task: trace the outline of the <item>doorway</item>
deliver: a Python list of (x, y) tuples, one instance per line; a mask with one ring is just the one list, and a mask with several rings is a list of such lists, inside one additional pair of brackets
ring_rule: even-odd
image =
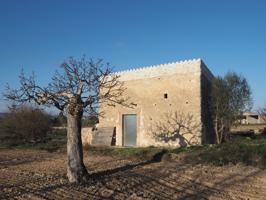
[(137, 127), (137, 116), (134, 114), (125, 114), (127, 115), (123, 115), (123, 146), (130, 146), (128, 147), (136, 146)]

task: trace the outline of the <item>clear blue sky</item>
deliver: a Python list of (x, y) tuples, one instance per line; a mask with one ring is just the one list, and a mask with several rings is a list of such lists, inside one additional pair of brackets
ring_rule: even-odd
[[(34, 70), (41, 84), (47, 83), (53, 73), (64, 59), (70, 56), (80, 57), (84, 53), (88, 57), (101, 58), (109, 62), (119, 70), (139, 66), (143, 66), (193, 58), (202, 58), (215, 75), (223, 75), (229, 70), (238, 72), (247, 77), (252, 88), (256, 107), (263, 105), (266, 101), (266, 1), (262, 0), (150, 0), (88, 0), (84, 1), (74, 0), (0, 0), (0, 92), (2, 92), (5, 82), (16, 88), (18, 84), (18, 76), (22, 67), (29, 73)], [(5, 110), (5, 106), (2, 100), (0, 106), (0, 112)]]

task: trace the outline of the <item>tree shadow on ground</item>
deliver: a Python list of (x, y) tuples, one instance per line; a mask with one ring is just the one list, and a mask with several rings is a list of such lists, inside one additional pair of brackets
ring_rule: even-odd
[(0, 166), (1, 166), (0, 168), (7, 168), (20, 165), (26, 164), (30, 164), (34, 162), (39, 162), (44, 161), (45, 158), (41, 157), (43, 156), (33, 157), (27, 157), (23, 156), (17, 157), (5, 157), (0, 156)]
[[(234, 191), (234, 198), (238, 199), (247, 198), (253, 195), (253, 198), (262, 194), (250, 194), (250, 191), (243, 191), (242, 184), (246, 182), (251, 178), (259, 175), (264, 170), (255, 169), (250, 172), (241, 173), (235, 172), (225, 174), (224, 177), (218, 179), (214, 177), (208, 180), (213, 184), (206, 182), (205, 176), (200, 173), (201, 171), (190, 165), (182, 164), (175, 162), (160, 162), (165, 152), (161, 151), (150, 159), (138, 162), (136, 161), (130, 164), (126, 164), (120, 167), (109, 168), (109, 169), (92, 173), (87, 181), (82, 184), (77, 185), (68, 183), (65, 176), (63, 179), (58, 176), (49, 176), (36, 178), (32, 177), (27, 177), (16, 184), (2, 184), (1, 189), (4, 198), (15, 198), (25, 196), (37, 197), (43, 199), (135, 199), (199, 199), (207, 199), (210, 197), (214, 197), (218, 199), (233, 199), (230, 193), (225, 191), (236, 185), (239, 185), (238, 190)], [(15, 188), (19, 192), (5, 192)], [(188, 176), (187, 170), (191, 170), (192, 174)], [(114, 164), (117, 161), (113, 160)]]
[(133, 168), (140, 167), (146, 165), (153, 164), (151, 163), (161, 162), (162, 158), (167, 152), (167, 150), (163, 150), (152, 156), (153, 157), (149, 160), (143, 161), (137, 163), (131, 164), (127, 164), (121, 167), (120, 167), (113, 169), (97, 172), (90, 174), (88, 178), (91, 179), (99, 179), (104, 176), (109, 176), (116, 173), (125, 171), (135, 169)]

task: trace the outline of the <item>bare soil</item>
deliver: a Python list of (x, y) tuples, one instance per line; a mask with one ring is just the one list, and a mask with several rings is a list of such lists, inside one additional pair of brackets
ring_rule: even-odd
[(50, 153), (45, 151), (35, 150), (0, 150), (0, 199), (130, 199), (134, 200), (145, 199), (230, 199), (266, 199), (266, 171), (258, 168), (241, 165), (229, 165), (221, 167), (206, 165), (194, 165), (183, 163), (180, 161), (151, 162), (151, 161), (134, 157), (115, 157), (95, 155), (91, 155), (86, 151), (84, 155), (84, 161), (91, 174), (91, 179), (87, 182), (81, 185), (69, 184), (66, 177), (66, 156), (65, 152), (56, 152)]

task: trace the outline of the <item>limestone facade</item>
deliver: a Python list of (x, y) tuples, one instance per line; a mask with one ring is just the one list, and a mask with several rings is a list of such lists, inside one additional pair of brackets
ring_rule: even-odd
[[(115, 127), (116, 133), (116, 146), (124, 146), (123, 116), (129, 114), (135, 114), (137, 121), (136, 146), (178, 146), (199, 144), (212, 142), (213, 138), (209, 108), (209, 94), (211, 86), (212, 74), (201, 59), (193, 59), (184, 61), (122, 71), (116, 73), (120, 78), (126, 88), (124, 95), (130, 98), (129, 101), (135, 104), (134, 108), (130, 108), (117, 105), (114, 107), (104, 104), (100, 105), (100, 111), (105, 113), (99, 120), (98, 128), (105, 127)], [(169, 136), (166, 130), (166, 126), (173, 125), (168, 119), (169, 117), (179, 125), (177, 128), (173, 127), (169, 128)], [(159, 137), (163, 135), (165, 139)]]

